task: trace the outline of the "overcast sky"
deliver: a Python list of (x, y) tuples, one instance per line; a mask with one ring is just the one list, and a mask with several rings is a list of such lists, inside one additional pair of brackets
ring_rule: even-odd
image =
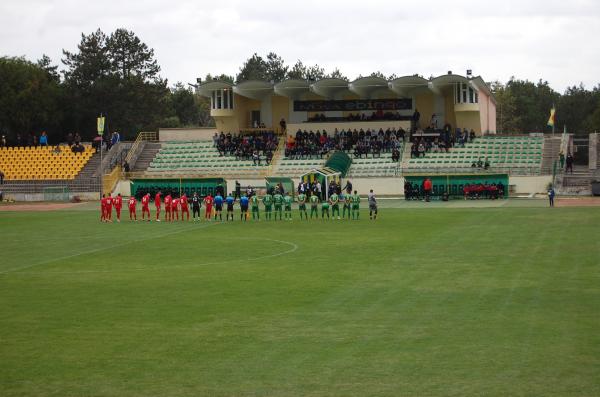
[(188, 83), (209, 73), (235, 75), (243, 61), (256, 52), (262, 56), (273, 50), (292, 66), (298, 58), (310, 66), (317, 63), (329, 71), (337, 66), (350, 79), (379, 70), (385, 74), (436, 76), (451, 70), (459, 75), (470, 69), (486, 81), (507, 80), (512, 76), (536, 81), (542, 77), (561, 93), (567, 86), (583, 83), (588, 89), (600, 84), (600, 0), (513, 0), (491, 1), (482, 0), (358, 1), (342, 1), (276, 0), (272, 1), (132, 0), (85, 1), (81, 0), (0, 0), (0, 55), (21, 56), (34, 60), (46, 53), (58, 64), (62, 49), (74, 50), (82, 32), (89, 33), (99, 28), (108, 33), (120, 27), (132, 30), (155, 51), (155, 55), (162, 68), (161, 74), (172, 84), (178, 81)]

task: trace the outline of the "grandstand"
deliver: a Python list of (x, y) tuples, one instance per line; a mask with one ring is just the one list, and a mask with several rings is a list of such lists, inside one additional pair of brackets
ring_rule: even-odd
[(424, 158), (405, 158), (402, 169), (407, 172), (457, 172), (482, 171), (471, 165), (478, 161), (487, 159), (490, 163), (489, 172), (509, 172), (515, 174), (526, 174), (539, 175), (541, 171), (544, 141), (544, 137), (532, 136), (484, 136), (475, 139), (472, 143), (465, 143), (464, 147), (449, 148), (448, 152), (427, 153)]
[(59, 147), (59, 151), (52, 147), (16, 147), (0, 148), (0, 168), (5, 174), (6, 181), (27, 180), (74, 180), (93, 155), (94, 151), (91, 147), (86, 145), (83, 152), (79, 153), (74, 153), (67, 147)]
[(268, 168), (263, 158), (260, 165), (254, 165), (253, 160), (236, 159), (236, 156), (226, 155), (221, 156), (218, 151), (213, 145), (213, 141), (184, 141), (182, 142), (168, 142), (164, 143), (148, 167), (147, 172), (154, 175), (167, 174), (185, 174), (194, 173), (204, 175), (235, 175), (253, 173), (260, 173)]

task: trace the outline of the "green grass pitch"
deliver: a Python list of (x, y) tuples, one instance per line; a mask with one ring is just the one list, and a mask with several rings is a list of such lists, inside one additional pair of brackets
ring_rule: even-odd
[[(528, 208), (510, 204), (496, 207), (450, 208), (452, 203), (387, 204), (376, 222), (370, 222), (364, 209), (360, 221), (301, 222), (295, 209), (293, 222), (252, 222), (214, 223), (99, 223), (96, 205), (51, 212), (0, 212), (0, 396), (314, 396), (599, 396), (600, 388), (600, 208)], [(454, 206), (471, 206), (457, 201)]]

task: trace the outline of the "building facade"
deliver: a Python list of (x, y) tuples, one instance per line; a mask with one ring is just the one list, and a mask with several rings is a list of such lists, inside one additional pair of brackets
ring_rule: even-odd
[(496, 133), (496, 101), (488, 86), (481, 77), (462, 76), (450, 73), (429, 80), (417, 75), (401, 77), (391, 81), (376, 77), (363, 77), (352, 82), (328, 78), (312, 82), (292, 79), (276, 83), (261, 81), (246, 81), (236, 85), (222, 81), (205, 82), (197, 87), (197, 93), (211, 99), (211, 114), (219, 131), (231, 132), (262, 126), (280, 131), (280, 124), (283, 119), (289, 131), (352, 128), (367, 128), (394, 127), (409, 130), (414, 124), (414, 117), (416, 110), (420, 114), (418, 126), (423, 129), (430, 127), (441, 129), (447, 124), (454, 128), (473, 130), (479, 135)]

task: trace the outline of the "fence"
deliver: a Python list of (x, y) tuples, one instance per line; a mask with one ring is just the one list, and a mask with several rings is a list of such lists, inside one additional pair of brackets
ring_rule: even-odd
[(69, 201), (70, 195), (70, 189), (66, 186), (55, 186), (51, 187), (43, 187), (43, 201), (57, 201), (64, 202)]

